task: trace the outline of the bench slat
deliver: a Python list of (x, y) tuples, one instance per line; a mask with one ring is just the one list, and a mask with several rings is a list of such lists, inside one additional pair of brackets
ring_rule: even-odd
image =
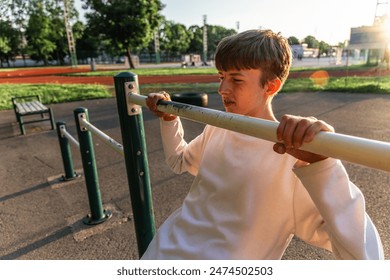
[(18, 113), (22, 114), (26, 113), (26, 109), (23, 103), (17, 103), (14, 105), (16, 105)]
[(24, 103), (24, 104), (26, 108), (26, 110), (29, 114), (30, 113), (34, 111), (34, 109), (31, 105), (31, 102), (28, 102)]
[(38, 101), (31, 101), (33, 102), (17, 103), (15, 104), (17, 108), (19, 114), (27, 114), (44, 112), (48, 110), (48, 108)]
[(46, 111), (47, 109), (47, 107), (43, 105), (43, 104), (38, 101), (34, 101), (30, 103), (32, 104), (31, 105), (34, 109), (34, 111)]
[(30, 113), (32, 110), (30, 105), (27, 101), (26, 103), (22, 103), (24, 110), (26, 113)]

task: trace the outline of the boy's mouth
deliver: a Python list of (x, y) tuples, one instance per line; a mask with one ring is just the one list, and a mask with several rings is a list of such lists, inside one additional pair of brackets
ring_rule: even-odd
[(235, 104), (235, 102), (229, 99), (223, 99), (223, 103), (225, 107), (228, 107), (234, 104)]

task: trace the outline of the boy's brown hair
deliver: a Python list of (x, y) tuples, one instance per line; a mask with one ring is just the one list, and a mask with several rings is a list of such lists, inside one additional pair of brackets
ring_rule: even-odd
[(283, 84), (287, 78), (292, 61), (292, 56), (290, 47), (287, 40), (278, 33), (278, 35), (270, 30), (248, 30), (225, 38), (218, 44), (215, 58), (216, 64), (216, 68), (223, 71), (251, 69), (260, 69), (263, 73), (261, 82), (263, 87), (267, 81), (277, 78), (279, 78)]

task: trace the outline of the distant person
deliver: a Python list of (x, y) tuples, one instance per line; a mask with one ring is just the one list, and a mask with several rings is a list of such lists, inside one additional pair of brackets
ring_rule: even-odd
[[(188, 172), (196, 177), (181, 207), (171, 214), (159, 229), (142, 258), (151, 259), (281, 259), (293, 236), (297, 236), (306, 243), (332, 251), (336, 259), (383, 259), (383, 250), (380, 238), (374, 225), (366, 212), (363, 194), (349, 179), (345, 169), (339, 160), (299, 150), (303, 143), (311, 142), (319, 131), (334, 132), (333, 126), (312, 117), (283, 116), (277, 129), (277, 144), (235, 132), (207, 125), (202, 133), (188, 144), (184, 139), (184, 133), (180, 118), (157, 110), (158, 100), (170, 100), (169, 94), (163, 92), (148, 95), (147, 105), (160, 119), (162, 139), (167, 163), (175, 173)], [(291, 52), (287, 40), (269, 30), (250, 30), (223, 39), (217, 47), (216, 56), (216, 66), (219, 72), (220, 84), (218, 91), (221, 96), (226, 111), (251, 117), (277, 121), (272, 108), (272, 101), (287, 78), (291, 64)]]

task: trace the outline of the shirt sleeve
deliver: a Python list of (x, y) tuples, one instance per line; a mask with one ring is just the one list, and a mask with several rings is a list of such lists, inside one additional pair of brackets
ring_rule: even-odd
[[(381, 241), (375, 226), (366, 212), (364, 196), (358, 188), (349, 180), (348, 175), (340, 161), (330, 158), (323, 161), (301, 168), (293, 170), (304, 187), (300, 191), (298, 187), (294, 198), (296, 221), (296, 234), (307, 242), (331, 250), (337, 259), (383, 259), (384, 255)], [(310, 196), (309, 200), (304, 198), (305, 195)], [(303, 192), (304, 188), (308, 192)]]
[(194, 139), (189, 143), (186, 142), (184, 138), (184, 130), (180, 119), (178, 116), (175, 120), (167, 121), (160, 120), (161, 135), (166, 162), (173, 172), (178, 174), (188, 172), (194, 176), (198, 173), (201, 157), (204, 138), (204, 133), (201, 134)]

